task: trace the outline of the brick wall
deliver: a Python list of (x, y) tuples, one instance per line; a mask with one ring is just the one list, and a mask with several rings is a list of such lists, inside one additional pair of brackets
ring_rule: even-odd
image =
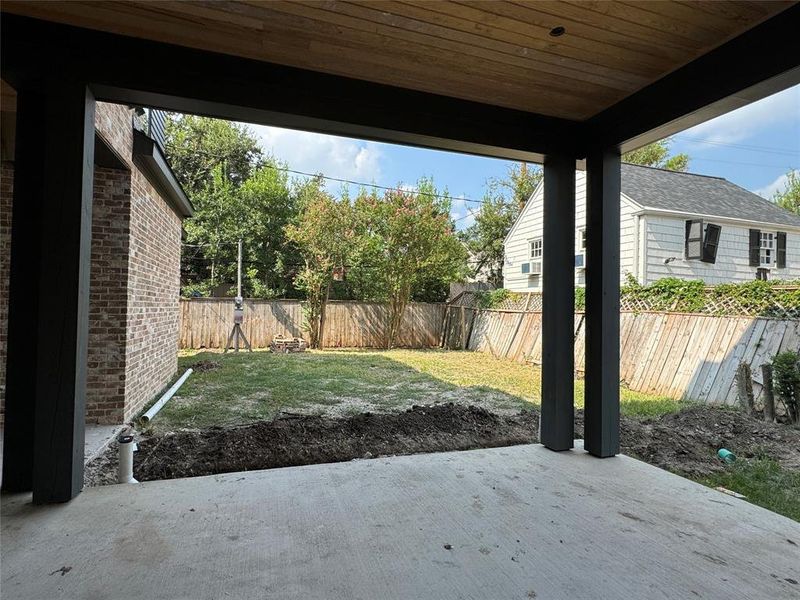
[(0, 166), (0, 423), (2, 423), (4, 416), (6, 355), (8, 306), (8, 295), (10, 260), (11, 224), (13, 188), (13, 167), (11, 163), (3, 162)]
[[(96, 129), (128, 164), (131, 171), (95, 167), (93, 206), (86, 414), (87, 422), (118, 423), (128, 420), (167, 385), (177, 369), (179, 307), (181, 220), (156, 191), (132, 162), (131, 110), (121, 105), (97, 103)], [(5, 369), (13, 171), (13, 163), (2, 163), (0, 174), (0, 419), (2, 423), (5, 391)]]
[(181, 220), (137, 169), (132, 175), (132, 193), (130, 223), (130, 246), (128, 272), (128, 290), (125, 419), (129, 419), (164, 388), (176, 371), (179, 327), (179, 316)]
[(129, 171), (101, 168), (95, 168), (92, 216), (92, 233), (86, 411), (87, 422), (122, 422), (125, 396), (125, 348), (126, 338), (128, 261), (131, 200), (131, 175)]

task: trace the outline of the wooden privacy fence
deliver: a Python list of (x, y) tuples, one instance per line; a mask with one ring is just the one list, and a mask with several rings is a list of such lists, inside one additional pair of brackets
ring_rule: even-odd
[[(800, 320), (741, 316), (726, 317), (697, 314), (658, 312), (622, 312), (621, 317), (621, 379), (632, 390), (677, 398), (689, 399), (712, 403), (736, 404), (735, 374), (740, 361), (751, 365), (754, 379), (754, 393), (758, 402), (762, 393), (760, 365), (769, 361), (778, 352), (800, 349)], [(447, 348), (479, 351), (521, 362), (541, 363), (542, 313), (513, 310), (482, 310), (465, 307), (451, 307), (446, 316), (443, 346)], [(574, 328), (576, 372), (582, 373), (584, 368), (584, 314), (576, 312)]]
[[(326, 347), (380, 348), (385, 346), (385, 328), (387, 321), (387, 310), (383, 304), (342, 301), (333, 301), (328, 304), (323, 340)], [(215, 298), (181, 299), (180, 349), (223, 348), (233, 325), (233, 299)], [(243, 328), (244, 333), (255, 348), (266, 348), (276, 334), (291, 337), (308, 337), (303, 328), (302, 302), (294, 300), (262, 300), (246, 299)], [(417, 348), (437, 347), (440, 342), (445, 305), (436, 303), (410, 303), (406, 309), (396, 344), (400, 347)]]

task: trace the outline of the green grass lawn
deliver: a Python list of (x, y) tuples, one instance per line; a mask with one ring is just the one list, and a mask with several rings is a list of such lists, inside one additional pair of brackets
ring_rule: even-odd
[[(182, 369), (202, 360), (219, 361), (221, 368), (193, 374), (152, 423), (157, 430), (239, 424), (273, 418), (280, 412), (338, 415), (403, 409), (412, 405), (451, 402), (480, 405), (492, 410), (515, 412), (540, 403), (540, 369), (479, 353), (437, 350), (354, 351), (327, 350), (285, 355), (262, 351), (226, 355), (209, 352), (184, 352), (179, 360)], [(621, 404), (623, 413), (630, 415), (656, 415), (678, 410), (678, 401), (623, 390)], [(576, 406), (583, 406), (583, 381), (576, 381)]]
[(783, 468), (774, 460), (765, 457), (738, 461), (721, 472), (698, 481), (711, 487), (721, 486), (744, 495), (750, 502), (800, 522), (800, 473)]

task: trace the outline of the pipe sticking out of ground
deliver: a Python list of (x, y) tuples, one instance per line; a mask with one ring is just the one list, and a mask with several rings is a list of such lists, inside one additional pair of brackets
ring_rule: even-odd
[(133, 453), (138, 449), (133, 435), (129, 434), (124, 434), (118, 437), (119, 451), (118, 474), (118, 483), (127, 484), (138, 483), (133, 474)]
[(150, 422), (161, 409), (173, 396), (193, 372), (193, 369), (189, 368), (167, 391), (140, 419), (141, 423), (145, 425)]

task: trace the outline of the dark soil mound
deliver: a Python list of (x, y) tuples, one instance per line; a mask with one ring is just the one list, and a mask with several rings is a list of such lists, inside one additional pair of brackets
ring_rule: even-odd
[(621, 425), (621, 444), (623, 452), (659, 467), (691, 476), (703, 476), (725, 468), (716, 453), (721, 448), (727, 448), (742, 458), (761, 456), (772, 458), (791, 470), (800, 470), (800, 430), (784, 424), (770, 424), (739, 411), (705, 406), (692, 406), (677, 413), (666, 415), (654, 420), (642, 420), (623, 418)]
[[(260, 422), (245, 426), (170, 433), (142, 439), (135, 457), (135, 477), (142, 481), (341, 461), (387, 455), (460, 450), (538, 442), (539, 413), (533, 410), (510, 416), (499, 415), (478, 407), (452, 404), (417, 406), (400, 413), (365, 413), (345, 418), (287, 415), (270, 422)], [(691, 406), (678, 413), (651, 419), (621, 418), (621, 451), (662, 468), (691, 476), (703, 476), (725, 468), (715, 453), (724, 446), (741, 457), (768, 456), (791, 470), (800, 470), (800, 430), (785, 425), (765, 423), (741, 412), (705, 406)], [(88, 466), (86, 485), (102, 485), (116, 481), (116, 443)], [(583, 436), (583, 411), (577, 411), (575, 421), (576, 438)]]
[(477, 407), (445, 404), (424, 407), (416, 406), (404, 412), (379, 414), (365, 413), (351, 417), (335, 419), (310, 416), (295, 416), (233, 428), (212, 428), (199, 432), (176, 432), (143, 440), (136, 455), (134, 470), (136, 479), (142, 481), (341, 461), (384, 455), (407, 454), (502, 446), (533, 442), (538, 428), (538, 414), (531, 411), (515, 416), (501, 416)]

